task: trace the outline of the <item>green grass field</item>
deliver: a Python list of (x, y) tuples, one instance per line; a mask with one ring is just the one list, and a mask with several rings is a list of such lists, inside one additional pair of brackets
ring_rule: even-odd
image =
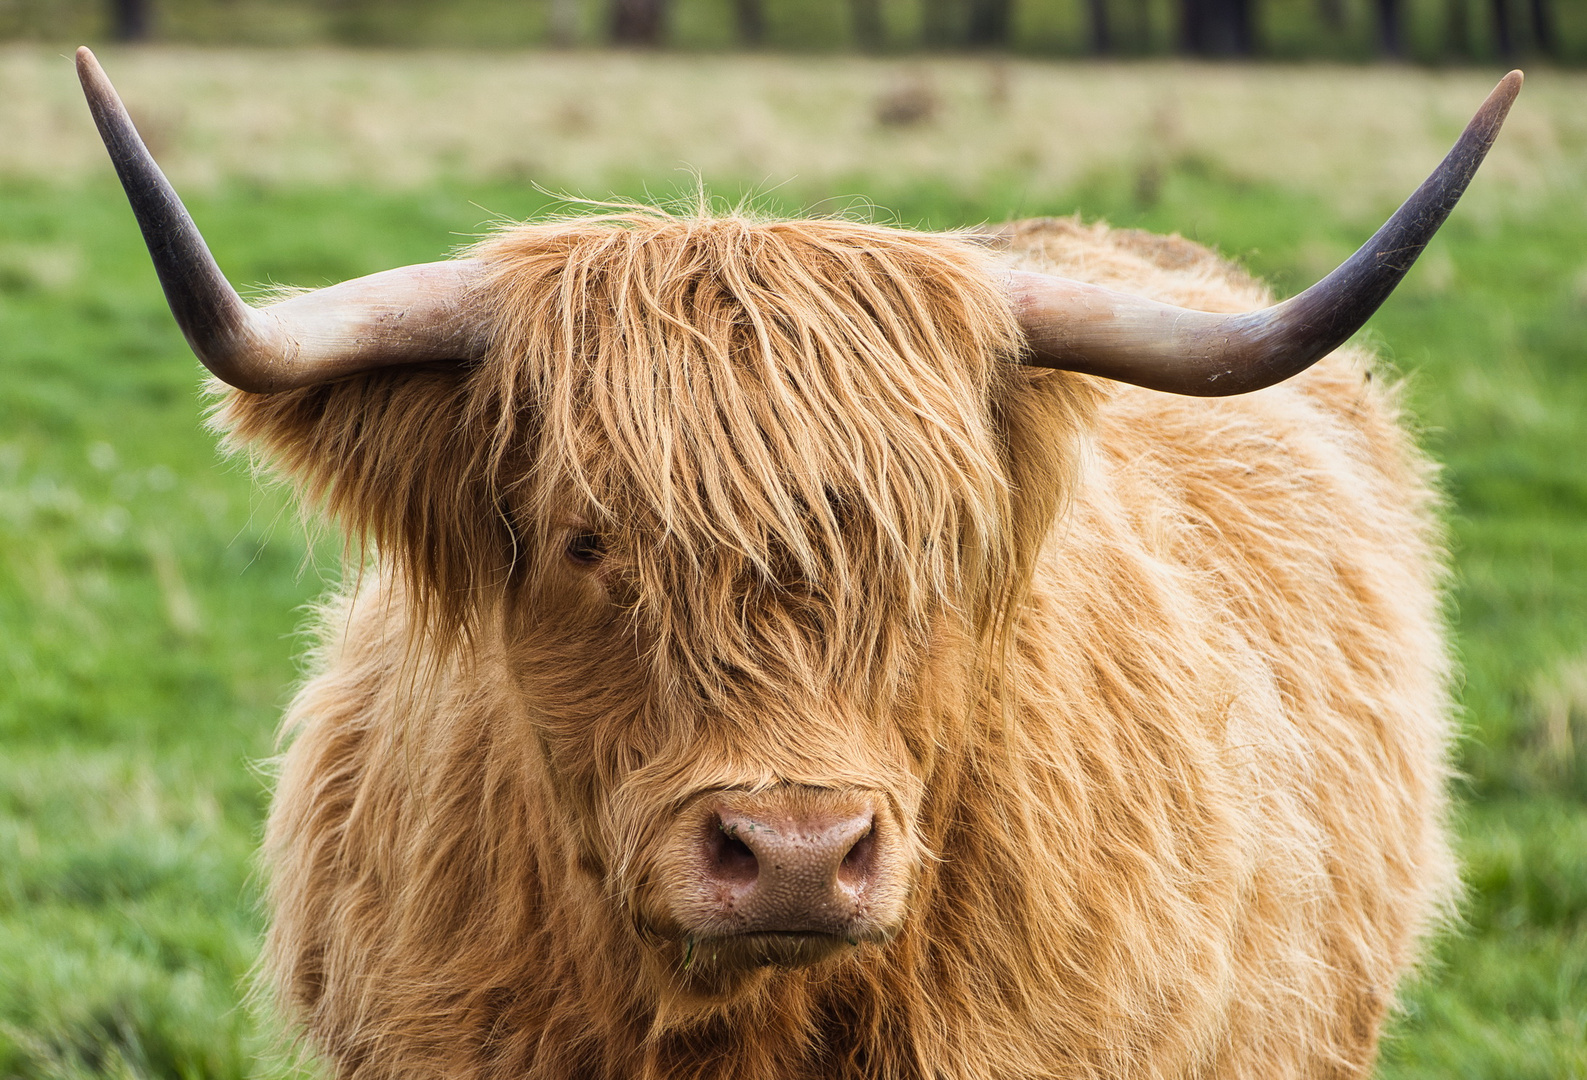
[[(85, 119), (63, 108), (72, 91), (55, 84), (0, 103), (0, 134), (20, 116), (54, 117), (57, 157), (0, 161), (0, 1077), (255, 1077), (307, 1068), (280, 1049), (270, 1017), (244, 1000), (261, 926), (253, 853), (266, 803), (274, 724), (296, 677), (304, 608), (336, 576), (335, 542), (313, 547), (285, 501), (218, 457), (201, 425), (198, 370), (171, 322), (120, 193), (79, 142)], [(1469, 889), (1461, 923), (1443, 936), (1425, 973), (1408, 987), (1379, 1072), (1384, 1077), (1587, 1077), (1587, 459), (1587, 184), (1578, 179), (1587, 136), (1574, 107), (1587, 83), (1544, 78), (1523, 94), (1509, 142), (1410, 278), (1366, 331), (1408, 376), (1427, 444), (1444, 463), (1457, 574), (1449, 607), (1464, 667), (1459, 836)], [(702, 148), (704, 178), (729, 199), (756, 188), (766, 208), (791, 212), (831, 196), (864, 196), (899, 223), (941, 226), (1073, 211), (1210, 242), (1291, 292), (1347, 253), (1375, 227), (1387, 182), (1431, 168), (1424, 143), (1453, 137), (1448, 101), (1480, 101), (1484, 80), (1396, 72), (1363, 91), (1359, 73), (1308, 68), (1291, 74), (1305, 101), (1288, 104), (1282, 68), (1249, 76), (1265, 98), (1245, 108), (1293, 118), (1335, 87), (1341, 131), (1355, 118), (1382, 146), (1404, 116), (1405, 160), (1330, 162), (1360, 182), (1344, 185), (1261, 165), (1300, 145), (1283, 124), (1261, 149), (1247, 131), (1201, 132), (1197, 101), (1219, 101), (1230, 74), (1177, 67), (1092, 69), (1097, 78), (1184, 102), (1176, 136), (1128, 154), (1095, 151), (1110, 135), (1073, 139), (1061, 167), (972, 171), (896, 165), (957, 123), (955, 88), (969, 69), (854, 64), (833, 75), (884, 88), (904, 77), (935, 81), (945, 114), (905, 133), (878, 129), (862, 114), (849, 136), (877, 144), (785, 185), (753, 156)], [(190, 205), (234, 281), (315, 284), (439, 255), (497, 215), (531, 216), (551, 201), (469, 144), (428, 149), (391, 175), (329, 173), (299, 182), (240, 166), (203, 171), (203, 146), (236, 163), (239, 146), (202, 136), (204, 100), (132, 99), (135, 113), (182, 117), (159, 134), (194, 181)], [(365, 56), (341, 98), (316, 103), (312, 115), (378, 115), (380, 97), (427, 78), (440, 98), (457, 89), (427, 61)], [(581, 183), (586, 194), (667, 192), (680, 180), (658, 153), (620, 175), (548, 166), (547, 184)], [(340, 54), (235, 56), (235, 64), (344, 70)], [(771, 115), (809, 70), (778, 60), (763, 96)], [(257, 142), (306, 113), (300, 100), (270, 97), (277, 129), (248, 128)], [(1045, 74), (1033, 66), (1014, 71), (1012, 124)], [(546, 112), (548, 123), (593, 123), (627, 106), (589, 91), (596, 121)], [(591, 81), (615, 87), (630, 61), (588, 58)], [(12, 52), (5, 59), (69, 81), (69, 68)], [(1118, 105), (1075, 99), (1075, 124)], [(392, 135), (391, 154), (417, 153)]]

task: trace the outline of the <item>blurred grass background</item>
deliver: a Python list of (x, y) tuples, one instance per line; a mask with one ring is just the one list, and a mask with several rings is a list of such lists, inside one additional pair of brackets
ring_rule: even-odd
[[(217, 457), (200, 421), (199, 371), (175, 328), (80, 99), (65, 49), (0, 46), (0, 516), (0, 1077), (260, 1077), (313, 1068), (278, 1048), (271, 1018), (243, 1000), (261, 926), (252, 858), (267, 797), (273, 728), (295, 677), (304, 607), (335, 577), (336, 545), (315, 548), (280, 497)], [(767, 212), (839, 211), (928, 228), (1070, 212), (1211, 243), (1290, 293), (1345, 257), (1431, 168), (1494, 80), (1485, 72), (1147, 63), (1055, 66), (1016, 59), (781, 57), (193, 49), (161, 46), (100, 54), (234, 281), (315, 285), (440, 255), (499, 217), (527, 217), (558, 205), (545, 189), (664, 198), (704, 182), (730, 202), (750, 194)], [(1457, 573), (1449, 607), (1464, 666), (1460, 835), (1470, 892), (1461, 923), (1444, 936), (1385, 1045), (1382, 1077), (1587, 1078), (1587, 456), (1580, 447), (1587, 414), (1587, 75), (1535, 74), (1469, 197), (1366, 333), (1407, 374), (1427, 444), (1444, 463)]]

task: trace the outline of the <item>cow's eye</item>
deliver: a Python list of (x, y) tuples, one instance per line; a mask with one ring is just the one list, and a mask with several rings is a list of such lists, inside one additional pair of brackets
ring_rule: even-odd
[(569, 560), (578, 565), (585, 567), (592, 567), (598, 564), (605, 555), (605, 543), (597, 533), (579, 531), (571, 534), (566, 543), (565, 552)]

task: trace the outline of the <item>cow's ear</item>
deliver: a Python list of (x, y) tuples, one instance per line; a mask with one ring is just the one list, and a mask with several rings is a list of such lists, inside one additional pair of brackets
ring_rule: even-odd
[(1086, 434), (1092, 427), (1098, 402), (1109, 388), (1100, 381), (1064, 372), (1045, 372), (1019, 367), (993, 392), (992, 421), (998, 428), (1011, 490), (1011, 525), (1022, 570), (1027, 572), (1072, 489), (1080, 467)]
[(425, 624), (443, 638), (467, 637), (481, 611), (507, 581), (519, 553), (499, 496), (499, 455), (492, 453), (493, 429), (470, 405), (468, 368), (440, 366), (370, 373), (332, 383), (268, 395), (249, 394), (212, 384), (223, 395), (210, 420), (227, 451), (247, 453), (262, 470), (286, 478), (306, 509), (326, 512), (344, 532), (350, 556), (359, 557), (374, 547), (384, 569), (401, 573), (410, 602), (424, 607)]

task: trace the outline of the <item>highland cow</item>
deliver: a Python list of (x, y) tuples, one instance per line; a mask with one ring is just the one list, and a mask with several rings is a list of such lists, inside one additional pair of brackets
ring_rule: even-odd
[(1445, 829), (1450, 667), (1438, 604), (1443, 568), (1429, 467), (1402, 426), (1396, 389), (1361, 346), (1341, 346), (1401, 278), (1467, 184), (1520, 85), (1507, 76), (1438, 171), (1359, 253), (1317, 286), (1280, 305), (1243, 272), (1190, 242), (1052, 219), (946, 236), (823, 220), (777, 221), (632, 208), (504, 228), (460, 259), (383, 273), (255, 309), (237, 299), (85, 49), (81, 76), (184, 334), (227, 389), (212, 422), (228, 444), (281, 471), (375, 553), (353, 588), (326, 608), (318, 666), (285, 721), (290, 738), (265, 838), (271, 913), (266, 969), (309, 1040), (342, 1077), (719, 1078), (1325, 1077), (1365, 1074), (1397, 982), (1455, 888)]

